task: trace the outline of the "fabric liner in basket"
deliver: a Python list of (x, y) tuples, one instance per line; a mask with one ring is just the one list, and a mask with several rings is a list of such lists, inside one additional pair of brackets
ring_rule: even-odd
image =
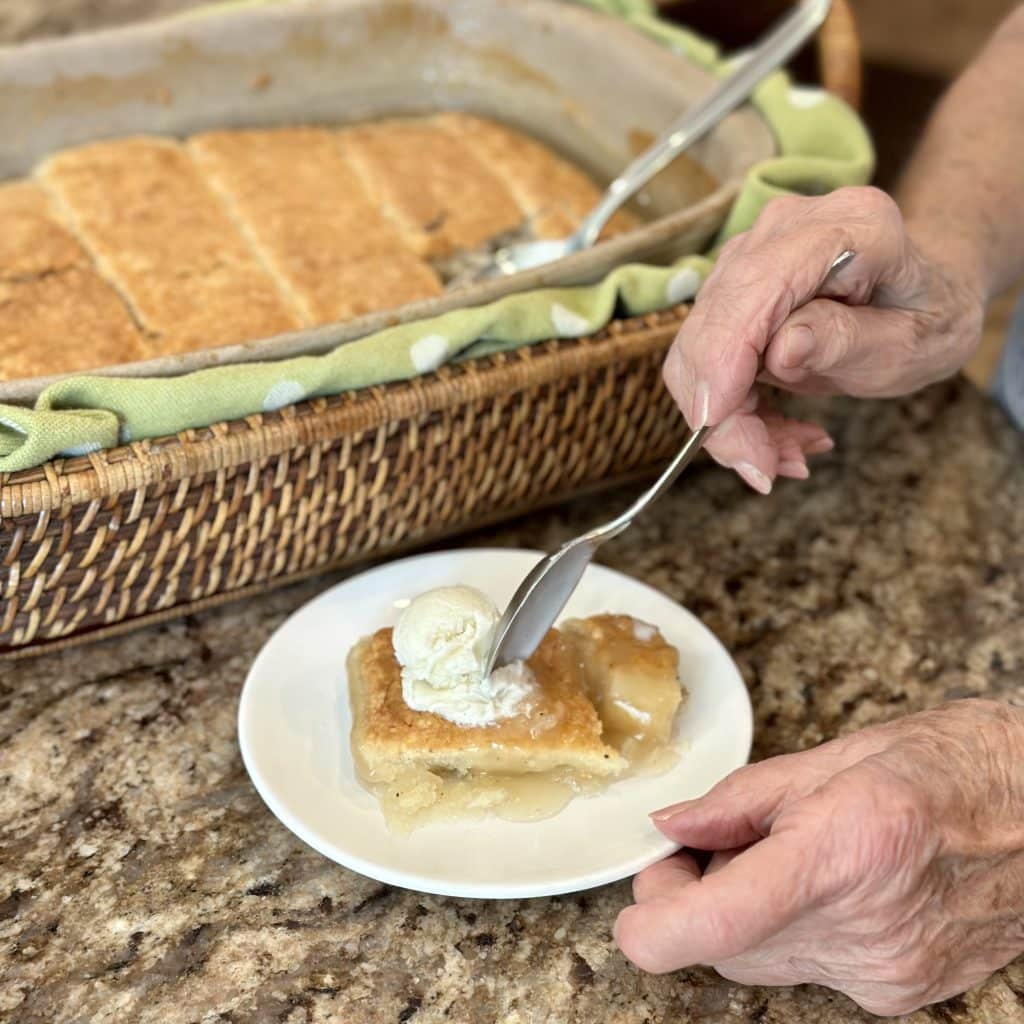
[[(488, 305), (451, 311), (432, 318), (396, 326), (341, 345), (324, 355), (211, 368), (168, 379), (73, 376), (46, 387), (32, 408), (0, 403), (0, 473), (37, 467), (58, 456), (77, 455), (286, 407), (305, 399), (416, 377), (450, 363), (552, 339), (583, 337), (604, 328), (615, 316), (652, 313), (692, 299), (711, 266), (717, 246), (749, 227), (767, 201), (780, 194), (820, 194), (842, 186), (867, 183), (874, 167), (870, 139), (856, 114), (842, 101), (818, 88), (794, 86), (786, 73), (778, 72), (761, 83), (751, 101), (775, 135), (780, 155), (751, 169), (711, 251), (703, 256), (687, 256), (668, 267), (633, 264), (619, 267), (595, 285), (553, 288), (510, 295)], [(713, 45), (685, 29), (657, 19), (651, 0), (580, 0), (617, 16), (714, 73), (725, 74), (736, 57), (723, 57)]]

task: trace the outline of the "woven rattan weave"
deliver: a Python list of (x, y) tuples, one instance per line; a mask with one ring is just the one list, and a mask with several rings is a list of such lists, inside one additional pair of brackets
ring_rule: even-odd
[(670, 455), (683, 437), (684, 423), (660, 381), (660, 362), (687, 307), (614, 323), (596, 336), (539, 345), (450, 367), (418, 379), (310, 401), (275, 412), (66, 460), (0, 478), (0, 654), (25, 653), (186, 612), (260, 588), (379, 556), (471, 528), (653, 467)]

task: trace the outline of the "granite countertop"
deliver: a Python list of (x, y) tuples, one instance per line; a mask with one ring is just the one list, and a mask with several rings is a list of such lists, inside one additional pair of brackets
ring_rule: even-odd
[[(609, 927), (629, 896), (628, 882), (554, 899), (491, 902), (445, 899), (390, 888), (346, 871), (308, 849), (271, 816), (247, 780), (235, 741), (236, 700), (247, 669), (260, 646), (285, 616), (339, 577), (329, 577), (96, 645), (0, 666), (0, 1020), (16, 1022), (394, 1022), (481, 1021), (649, 1024), (693, 1019), (750, 1024), (841, 1024), (872, 1019), (844, 998), (814, 987), (774, 990), (738, 987), (703, 969), (656, 978), (639, 973), (613, 948)], [(710, 464), (697, 467), (630, 532), (602, 550), (602, 561), (653, 584), (695, 611), (732, 651), (750, 688), (756, 713), (755, 758), (803, 748), (837, 734), (954, 698), (989, 694), (1024, 706), (1024, 443), (984, 398), (960, 380), (903, 402), (833, 402), (822, 409), (840, 442), (807, 483), (784, 482), (765, 500)], [(185, 5), (182, 1), (100, 3), (87, 0), (6, 0), (0, 12), (0, 38), (20, 38)], [(911, 1016), (915, 1024), (1024, 1020), (1024, 959), (965, 996)], [(551, 547), (600, 517), (598, 503), (590, 499), (467, 538), (463, 543)], [(606, 507), (618, 508), (628, 495), (612, 494)]]
[[(849, 1022), (870, 1019), (849, 1001), (822, 989), (743, 989), (701, 969), (658, 978), (639, 973), (613, 948), (609, 927), (629, 896), (629, 882), (560, 898), (490, 902), (439, 898), (390, 888), (341, 869), (304, 846), (271, 816), (247, 780), (235, 741), (237, 698), (246, 670), (261, 645), (283, 617), (337, 578), (333, 576), (96, 645), (0, 667), (0, 1019), (22, 1022), (302, 1022), (571, 1021), (639, 1024), (703, 1019), (730, 1022)], [(756, 710), (755, 758), (806, 747), (842, 732), (954, 698), (988, 694), (1024, 705), (1024, 444), (994, 407), (963, 381), (897, 403), (832, 403), (824, 410), (840, 442), (807, 483), (784, 482), (764, 500), (712, 465), (699, 466), (628, 533), (602, 550), (604, 562), (651, 582), (698, 613), (737, 657)], [(991, 1022), (1024, 1020), (1024, 959), (970, 994), (914, 1016), (914, 1021)], [(591, 499), (464, 539), (466, 543), (550, 547), (594, 521), (599, 511)]]

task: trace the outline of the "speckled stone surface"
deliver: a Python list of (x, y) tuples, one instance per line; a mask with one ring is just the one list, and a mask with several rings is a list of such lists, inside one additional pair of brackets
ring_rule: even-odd
[[(335, 866), (292, 837), (267, 811), (245, 777), (235, 739), (237, 699), (247, 666), (281, 618), (332, 582), (332, 577), (104, 643), (0, 668), (0, 1019), (22, 1022), (434, 1022), (438, 1021), (605, 1022), (722, 1021), (734, 1024), (838, 1024), (869, 1019), (848, 1000), (821, 989), (742, 989), (702, 969), (665, 977), (643, 976), (615, 952), (610, 926), (629, 896), (628, 882), (562, 898), (504, 903), (441, 899), (385, 887)], [(958, 697), (989, 693), (1024, 706), (1024, 444), (994, 408), (967, 384), (954, 382), (907, 401), (880, 404), (835, 402), (823, 410), (841, 442), (806, 484), (783, 483), (769, 500), (747, 493), (731, 475), (708, 464), (697, 468), (635, 528), (602, 551), (605, 562), (648, 581), (695, 610), (735, 654), (754, 699), (757, 758), (808, 746), (838, 733)], [(915, 1022), (1024, 1021), (1023, 960), (964, 997), (914, 1016)], [(554, 546), (627, 498), (619, 494), (551, 511), (466, 539), (464, 543)]]
[[(743, 989), (700, 969), (660, 978), (641, 975), (614, 950), (609, 927), (629, 896), (628, 882), (573, 896), (532, 901), (486, 902), (445, 899), (391, 889), (338, 868), (307, 848), (275, 821), (245, 778), (235, 739), (236, 703), (245, 672), (260, 646), (285, 616), (336, 579), (332, 577), (108, 642), (23, 663), (0, 663), (0, 1021), (185, 1024), (189, 1022), (563, 1022), (631, 1024), (702, 1021), (748, 1024), (844, 1024), (872, 1019), (844, 998), (820, 989)], [(648, 581), (689, 606), (721, 637), (740, 663), (756, 708), (756, 758), (805, 747), (837, 734), (951, 699), (987, 693), (1024, 706), (1024, 446), (995, 409), (965, 383), (952, 383), (902, 403), (832, 403), (822, 410), (841, 442), (806, 484), (783, 483), (769, 500), (748, 493), (728, 474), (708, 465), (696, 469), (633, 530), (601, 552), (605, 562)], [(69, 29), (187, 5), (183, 0), (5, 0), (0, 6), (0, 39)], [(999, 1024), (1024, 1020), (1024, 960), (965, 996), (912, 1016), (913, 1024)], [(625, 502), (623, 493), (540, 514), (463, 542), (551, 547)]]

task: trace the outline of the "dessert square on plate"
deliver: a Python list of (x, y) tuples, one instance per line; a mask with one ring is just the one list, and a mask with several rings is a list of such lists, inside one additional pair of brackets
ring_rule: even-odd
[(411, 707), (403, 690), (403, 670), (392, 629), (383, 629), (357, 644), (349, 656), (348, 673), (353, 718), (352, 749), (360, 778), (375, 792), (391, 825), (406, 830), (431, 819), (472, 816), (489, 811), (525, 821), (554, 814), (577, 793), (594, 791), (632, 770), (663, 771), (675, 758), (667, 750), (682, 691), (678, 676), (678, 655), (655, 628), (626, 616), (603, 615), (568, 623), (564, 630), (551, 629), (526, 665), (533, 689), (514, 714), (483, 724), (460, 724), (440, 714)]
[(606, 739), (635, 763), (669, 742), (675, 716), (686, 694), (679, 678), (679, 653), (664, 638), (657, 628), (626, 615), (602, 614), (564, 622), (560, 628), (575, 645), (581, 657), (589, 695), (604, 725)]
[[(731, 657), (701, 622), (661, 592), (601, 565), (590, 565), (565, 610), (568, 619), (626, 607), (639, 620), (657, 624), (667, 644), (680, 652), (687, 693), (685, 713), (676, 714), (668, 749), (679, 757), (665, 772), (632, 772), (608, 779), (581, 795), (568, 786), (568, 799), (550, 797), (546, 774), (500, 777), (502, 784), (518, 777), (519, 795), (511, 808), (477, 810), (494, 792), (479, 793), (473, 774), (437, 773), (438, 785), (458, 780), (457, 793), (474, 812), (427, 814), (428, 825), (406, 833), (357, 769), (351, 689), (359, 687), (346, 670), (344, 656), (382, 628), (400, 622), (412, 596), (457, 581), (480, 590), (493, 604), (504, 605), (541, 555), (536, 551), (477, 548), (439, 551), (390, 562), (340, 582), (300, 609), (270, 638), (249, 673), (239, 705), (239, 745), (247, 771), (273, 814), (304, 842), (339, 864), (385, 883), (442, 895), (473, 898), (526, 898), (581, 890), (627, 877), (672, 853), (676, 846), (651, 825), (651, 810), (701, 795), (748, 759), (753, 718), (745, 685)], [(549, 807), (523, 825), (522, 818), (546, 801)]]
[(584, 775), (603, 777), (616, 775), (626, 767), (622, 756), (602, 741), (602, 724), (587, 694), (576, 650), (557, 631), (550, 631), (528, 663), (537, 682), (537, 693), (522, 713), (485, 726), (460, 726), (434, 713), (414, 710), (407, 705), (402, 694), (401, 668), (394, 651), (391, 629), (383, 629), (356, 646), (349, 659), (349, 677), (354, 716), (353, 740), (372, 782), (396, 778), (406, 769), (522, 774), (567, 768)]

